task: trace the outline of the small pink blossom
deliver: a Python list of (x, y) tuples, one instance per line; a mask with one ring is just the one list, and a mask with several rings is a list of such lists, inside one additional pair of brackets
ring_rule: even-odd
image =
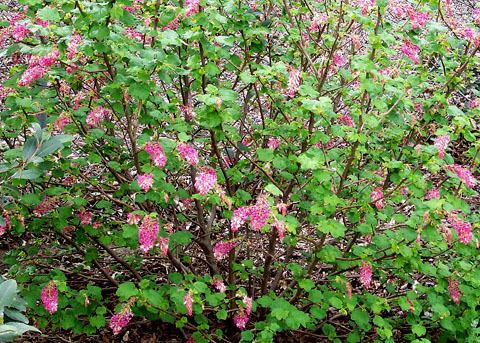
[(280, 241), (283, 241), (285, 235), (286, 229), (285, 223), (283, 221), (275, 220), (275, 221), (273, 225), (277, 231), (278, 236)]
[(31, 31), (27, 29), (26, 24), (16, 22), (13, 26), (12, 32), (11, 34), (13, 39), (18, 42), (22, 40), (29, 35)]
[(187, 317), (188, 316), (192, 316), (193, 314), (193, 295), (191, 291), (184, 296), (184, 304), (186, 308)]
[(93, 213), (85, 210), (85, 209), (82, 208), (79, 212), (78, 215), (79, 220), (82, 225), (88, 225), (92, 223)]
[(81, 43), (82, 41), (82, 37), (78, 34), (74, 34), (71, 38), (67, 48), (67, 58), (71, 60), (75, 58), (78, 52), (78, 47)]
[(327, 15), (323, 13), (317, 13), (313, 18), (308, 30), (312, 33), (319, 31), (320, 27), (326, 23), (328, 19)]
[(262, 195), (258, 197), (255, 205), (249, 208), (250, 224), (254, 230), (259, 231), (265, 226), (269, 218), (270, 214), (270, 206), (266, 197)]
[(280, 213), (284, 216), (286, 216), (287, 215), (288, 205), (282, 202), (278, 202), (280, 203), (277, 203), (276, 207), (279, 212)]
[(113, 316), (110, 320), (109, 325), (110, 329), (112, 329), (114, 335), (115, 335), (119, 334), (124, 327), (128, 324), (133, 317), (134, 316), (129, 306), (125, 306), (121, 311)]
[(153, 183), (153, 174), (149, 173), (144, 173), (146, 174), (139, 174), (137, 177), (137, 182), (142, 190), (145, 192), (146, 192), (152, 187)]
[(432, 188), (427, 192), (426, 197), (427, 200), (436, 199), (440, 199), (440, 193), (438, 189), (434, 188)]
[(369, 288), (370, 285), (372, 280), (372, 267), (369, 263), (365, 262), (363, 262), (360, 268), (360, 280), (362, 284), (365, 288)]
[(425, 26), (429, 19), (429, 15), (428, 13), (418, 12), (412, 7), (407, 8), (407, 13), (409, 17), (411, 23), (412, 29), (416, 29)]
[(64, 127), (72, 122), (71, 118), (67, 115), (69, 114), (61, 114), (56, 120), (54, 123), (54, 129), (61, 132), (62, 131), (64, 130)]
[(186, 8), (185, 16), (188, 17), (189, 17), (199, 12), (200, 6), (200, 0), (186, 0), (185, 4)]
[(145, 253), (146, 253), (153, 248), (158, 236), (159, 228), (158, 220), (152, 216), (145, 216), (143, 219), (141, 224), (139, 228), (139, 237), (140, 249)]
[(434, 145), (437, 148), (439, 157), (441, 159), (443, 159), (445, 155), (445, 151), (450, 141), (450, 140), (449, 136), (443, 135), (444, 136), (439, 136), (435, 138)]
[(474, 21), (476, 25), (480, 25), (480, 8), (475, 8), (473, 12), (473, 15)]
[(448, 170), (454, 172), (462, 181), (469, 188), (473, 188), (476, 184), (476, 179), (474, 178), (472, 173), (467, 169), (459, 165), (455, 164), (447, 167)]
[(451, 278), (449, 278), (448, 283), (448, 290), (450, 294), (450, 296), (453, 302), (458, 305), (460, 304), (461, 297), (461, 293), (459, 289), (459, 283), (458, 281)]
[(182, 15), (177, 15), (170, 23), (163, 27), (164, 32), (165, 31), (170, 30), (176, 30), (178, 27), (180, 22), (181, 16)]
[(36, 21), (36, 24), (44, 28), (47, 28), (49, 26), (49, 22), (47, 21), (41, 20), (40, 18), (36, 18), (35, 23)]
[(356, 4), (361, 10), (361, 14), (364, 16), (371, 10), (375, 7), (375, 0), (355, 0)]
[(274, 137), (270, 137), (267, 144), (270, 149), (275, 150), (280, 146), (280, 142), (281, 142), (279, 138)]
[(472, 226), (470, 223), (460, 220), (457, 216), (450, 214), (449, 214), (447, 218), (447, 220), (457, 233), (459, 241), (463, 244), (467, 245), (471, 241), (473, 237), (472, 232)]
[(470, 101), (469, 106), (473, 109), (480, 107), (480, 98), (475, 98)]
[(35, 208), (32, 213), (37, 217), (41, 217), (47, 214), (53, 210), (57, 205), (57, 199), (53, 197), (45, 197)]
[(149, 154), (151, 159), (156, 166), (160, 168), (164, 167), (167, 161), (166, 155), (161, 144), (158, 142), (147, 142), (145, 146), (145, 151)]
[(193, 166), (197, 165), (199, 161), (198, 156), (198, 154), (195, 148), (190, 145), (185, 143), (182, 143), (177, 145), (177, 149), (181, 157), (188, 163)]
[(224, 242), (218, 242), (213, 248), (214, 257), (218, 260), (222, 259), (223, 258), (230, 253), (230, 252), (237, 244), (236, 242), (232, 241), (228, 241)]
[(253, 298), (252, 297), (244, 296), (243, 299), (243, 301), (245, 305), (245, 313), (249, 316), (251, 313), (252, 306), (253, 302)]
[(90, 111), (87, 117), (86, 122), (90, 127), (94, 127), (98, 126), (104, 121), (107, 116), (111, 114), (111, 110), (107, 109), (102, 106), (98, 106)]
[(213, 280), (213, 285), (217, 291), (222, 292), (220, 293), (225, 293), (226, 289), (226, 287), (223, 281), (217, 278)]
[(195, 116), (194, 110), (192, 105), (188, 104), (189, 105), (181, 105), (180, 107), (180, 111), (183, 115), (185, 119), (185, 121), (189, 122), (192, 121)]
[(285, 93), (288, 97), (293, 98), (297, 92), (300, 86), (301, 82), (301, 70), (290, 67), (288, 83)]
[(47, 74), (47, 69), (38, 65), (33, 65), (35, 66), (28, 67), (27, 69), (22, 75), (19, 81), (18, 82), (18, 86), (23, 87), (29, 85), (35, 81), (41, 78)]
[(167, 256), (169, 247), (169, 238), (167, 237), (159, 237), (158, 239), (160, 247), (162, 257), (163, 257)]
[(402, 46), (400, 47), (400, 51), (416, 64), (420, 64), (419, 52), (420, 54), (420, 49), (417, 45), (413, 44), (410, 40), (406, 40)]
[(8, 212), (4, 209), (3, 208), (2, 215), (0, 215), (0, 216), (3, 220), (3, 224), (0, 225), (0, 236), (2, 236), (5, 232), (11, 228), (11, 223), (10, 218)]
[(346, 115), (341, 116), (338, 120), (339, 123), (350, 127), (355, 127), (355, 123), (349, 114), (344, 114)]
[(51, 314), (57, 312), (58, 304), (58, 290), (56, 285), (54, 281), (51, 281), (42, 289), (41, 294), (41, 300), (44, 307), (47, 312)]
[(402, 187), (400, 191), (400, 193), (403, 197), (404, 196), (408, 195), (409, 191), (408, 187)]
[(195, 178), (195, 188), (200, 195), (205, 196), (206, 196), (211, 189), (213, 189), (217, 181), (217, 177), (216, 173), (214, 169), (208, 167), (204, 167), (201, 171), (198, 172)]
[(377, 187), (373, 189), (370, 195), (371, 201), (373, 202), (377, 209), (383, 209), (384, 207), (384, 197), (382, 188), (378, 187)]
[(333, 56), (332, 61), (332, 65), (335, 67), (339, 67), (339, 68), (344, 66), (347, 62), (347, 60), (343, 54), (339, 53), (335, 53)]
[(248, 218), (249, 214), (249, 210), (248, 207), (241, 207), (239, 208), (234, 210), (233, 215), (231, 219), (231, 228), (232, 232), (237, 232), (241, 226), (245, 223)]
[(249, 320), (249, 316), (242, 310), (233, 317), (234, 324), (236, 325), (238, 329), (243, 330), (244, 330)]
[(127, 223), (131, 225), (136, 225), (141, 222), (142, 216), (143, 215), (130, 212), (130, 213), (127, 214)]

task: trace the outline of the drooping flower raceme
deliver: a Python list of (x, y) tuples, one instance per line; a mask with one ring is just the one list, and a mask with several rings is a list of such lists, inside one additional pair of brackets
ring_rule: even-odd
[(455, 164), (447, 167), (447, 169), (455, 173), (462, 181), (468, 188), (472, 188), (476, 185), (476, 180), (473, 176), (471, 172), (467, 169), (459, 165)]
[(400, 51), (416, 64), (420, 64), (419, 52), (420, 54), (420, 49), (417, 45), (413, 44), (410, 40), (406, 40), (402, 46), (400, 47)]
[(51, 281), (42, 289), (41, 294), (41, 300), (44, 307), (46, 311), (52, 314), (56, 312), (58, 307), (58, 289), (54, 281)]
[(472, 227), (470, 223), (466, 222), (463, 221), (456, 216), (452, 214), (447, 215), (447, 220), (457, 233), (459, 241), (463, 244), (467, 245), (472, 239), (473, 238), (472, 231)]
[(57, 205), (57, 199), (53, 197), (45, 197), (35, 208), (32, 213), (37, 217), (41, 217), (47, 214), (53, 210)]
[(59, 51), (55, 49), (50, 54), (43, 56), (31, 56), (29, 60), (29, 64), (27, 68), (23, 74), (17, 84), (22, 87), (29, 85), (33, 82), (41, 78), (46, 75), (50, 67), (55, 63), (56, 63), (59, 56)]
[(355, 127), (355, 123), (349, 114), (344, 114), (346, 115), (341, 116), (338, 120), (339, 123), (350, 127)]
[(313, 18), (308, 30), (312, 33), (317, 32), (320, 28), (320, 26), (324, 25), (328, 19), (327, 15), (323, 13), (317, 13)]
[(216, 290), (217, 290), (222, 293), (224, 293), (226, 291), (226, 287), (223, 281), (217, 278), (213, 280), (213, 283), (212, 283)]
[(301, 70), (291, 67), (289, 72), (289, 76), (287, 88), (285, 92), (285, 93), (288, 97), (293, 98), (297, 92), (300, 86), (301, 82)]
[(237, 326), (238, 329), (243, 330), (244, 330), (249, 320), (249, 317), (245, 311), (241, 310), (233, 317), (234, 324)]
[(440, 159), (443, 159), (445, 155), (445, 151), (450, 141), (450, 140), (449, 136), (443, 135), (444, 136), (439, 136), (435, 138), (434, 145), (437, 149), (438, 151), (438, 155)]
[(377, 187), (373, 189), (370, 195), (371, 199), (372, 203), (373, 202), (377, 209), (383, 209), (384, 205), (384, 197), (382, 189), (383, 188)]
[(102, 106), (98, 106), (90, 111), (86, 119), (86, 123), (91, 127), (96, 127), (100, 125), (104, 120), (105, 118), (111, 114), (111, 110), (107, 109)]
[(266, 197), (262, 195), (257, 198), (257, 201), (255, 205), (250, 207), (249, 211), (250, 221), (251, 226), (254, 230), (259, 231), (265, 226), (269, 218), (270, 214), (270, 206)]
[(139, 227), (139, 237), (140, 249), (145, 253), (153, 248), (158, 236), (159, 228), (158, 220), (154, 217), (150, 215), (144, 217), (140, 226)]
[(209, 167), (203, 167), (202, 170), (198, 172), (195, 178), (195, 188), (201, 196), (206, 196), (211, 189), (213, 189), (217, 181), (217, 176), (215, 170)]
[(197, 165), (199, 161), (198, 156), (198, 154), (195, 148), (190, 145), (185, 143), (182, 143), (177, 145), (177, 149), (181, 157), (188, 163), (193, 166)]
[(11, 227), (11, 223), (10, 218), (7, 211), (4, 208), (2, 212), (2, 216), (1, 214), (0, 216), (3, 220), (3, 224), (0, 224), (0, 236), (1, 236)]
[(185, 7), (186, 5), (186, 9), (185, 16), (187, 17), (191, 16), (199, 12), (200, 0), (186, 0)]
[(184, 306), (185, 304), (187, 316), (192, 316), (193, 314), (193, 296), (191, 291), (184, 296)]
[(114, 336), (115, 335), (119, 334), (124, 327), (128, 324), (133, 317), (134, 316), (130, 308), (130, 306), (126, 305), (120, 312), (111, 317), (109, 324), (109, 328), (113, 331)]
[(144, 173), (146, 174), (139, 174), (137, 177), (137, 182), (142, 190), (146, 192), (152, 187), (153, 183), (153, 174), (149, 173)]
[(245, 305), (245, 313), (250, 316), (252, 307), (253, 302), (253, 298), (248, 296), (244, 296), (243, 301)]
[(275, 150), (280, 146), (280, 139), (275, 137), (270, 137), (267, 144), (270, 149)]
[(432, 188), (427, 192), (426, 197), (427, 200), (436, 199), (440, 199), (440, 193), (438, 189), (434, 188)]
[(159, 237), (158, 240), (161, 252), (162, 257), (163, 257), (167, 256), (169, 247), (169, 238), (167, 237)]
[(275, 221), (273, 224), (273, 225), (277, 231), (278, 236), (280, 241), (283, 241), (285, 235), (286, 229), (285, 222), (279, 220), (275, 220)]
[(453, 302), (458, 305), (460, 304), (461, 294), (460, 290), (459, 289), (459, 283), (458, 281), (451, 278), (449, 278), (448, 283), (448, 290), (450, 294), (450, 296)]
[(237, 243), (233, 241), (229, 241), (225, 242), (218, 242), (213, 248), (214, 257), (218, 260), (222, 259), (224, 257), (229, 254), (232, 249), (237, 245)]
[(93, 213), (82, 208), (79, 212), (78, 215), (79, 220), (82, 225), (88, 225), (92, 223)]
[(360, 268), (360, 281), (365, 288), (369, 288), (370, 285), (372, 280), (372, 266), (368, 263), (367, 262), (363, 262)]
[(245, 206), (234, 210), (233, 215), (231, 219), (231, 229), (233, 232), (237, 232), (241, 226), (245, 223), (248, 218), (249, 214), (249, 207)]
[(71, 60), (74, 59), (78, 52), (78, 47), (79, 45), (82, 41), (82, 37), (78, 34), (74, 34), (71, 38), (67, 48), (67, 58)]
[(157, 167), (162, 168), (165, 166), (167, 159), (164, 151), (162, 145), (158, 142), (147, 142), (145, 146), (145, 151), (149, 154), (152, 161)]

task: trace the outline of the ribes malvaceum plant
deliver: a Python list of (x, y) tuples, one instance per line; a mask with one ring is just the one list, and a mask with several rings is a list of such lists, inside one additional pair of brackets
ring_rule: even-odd
[(168, 328), (193, 342), (272, 341), (277, 334), (306, 339), (358, 342), (368, 338), (383, 341), (478, 341), (480, 333), (479, 315), (480, 287), (478, 213), (479, 114), (478, 63), (480, 10), (470, 6), (464, 10), (448, 0), (327, 0), (323, 1), (259, 0), (115, 1), (19, 0), (17, 11), (9, 8), (1, 23), (1, 57), (9, 69), (2, 77), (0, 138), (1, 144), (0, 186), (2, 197), (0, 231), (9, 277), (17, 279), (38, 327), (90, 334), (107, 327), (113, 337), (147, 321)]

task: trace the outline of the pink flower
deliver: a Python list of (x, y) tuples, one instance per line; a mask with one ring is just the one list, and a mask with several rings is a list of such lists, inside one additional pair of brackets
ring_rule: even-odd
[(280, 142), (281, 142), (279, 138), (274, 137), (270, 137), (267, 144), (270, 149), (275, 150), (280, 146)]
[(472, 239), (473, 238), (472, 231), (472, 227), (470, 223), (466, 222), (464, 222), (454, 215), (450, 214), (449, 214), (447, 218), (447, 220), (452, 227), (454, 228), (457, 233), (459, 241), (463, 244), (467, 245)]
[(151, 216), (145, 216), (139, 228), (139, 237), (140, 249), (145, 253), (152, 249), (158, 236), (159, 228), (158, 220)]
[(377, 209), (383, 209), (384, 205), (384, 197), (382, 189), (383, 188), (377, 187), (373, 189), (370, 195), (371, 199), (372, 203), (373, 202)]
[(419, 55), (420, 49), (417, 45), (413, 44), (410, 40), (406, 40), (402, 46), (400, 47), (400, 51), (416, 64), (420, 63)]
[(248, 315), (250, 315), (252, 307), (253, 299), (252, 297), (244, 296), (243, 301), (245, 305), (245, 313)]
[(195, 148), (190, 145), (185, 143), (182, 143), (177, 145), (177, 150), (178, 150), (181, 157), (188, 163), (193, 166), (197, 165), (199, 160), (198, 158), (198, 154)]
[(435, 138), (434, 145), (437, 148), (439, 157), (441, 159), (443, 159), (445, 155), (445, 151), (450, 141), (450, 140), (449, 136), (443, 135), (444, 136), (439, 136)]
[(53, 210), (57, 205), (57, 201), (56, 198), (52, 197), (45, 197), (41, 202), (41, 203), (37, 205), (33, 211), (33, 214), (37, 217), (41, 217), (47, 214)]
[(93, 216), (94, 215), (90, 212), (82, 208), (78, 214), (78, 217), (82, 225), (87, 225), (91, 224)]
[(40, 18), (36, 18), (35, 23), (36, 21), (36, 24), (44, 28), (47, 28), (49, 24), (49, 22), (47, 21), (41, 20)]
[(347, 61), (344, 55), (339, 53), (335, 53), (333, 56), (332, 61), (332, 65), (336, 67), (343, 67), (347, 62)]
[(176, 30), (178, 28), (181, 17), (181, 15), (177, 15), (170, 23), (163, 27), (164, 32), (165, 31), (170, 30)]
[(233, 318), (234, 323), (240, 330), (244, 330), (249, 320), (249, 318), (247, 314), (243, 311), (239, 311)]
[(167, 256), (169, 247), (169, 238), (167, 237), (159, 237), (158, 239), (160, 247), (162, 257), (163, 257)]
[(283, 241), (285, 235), (286, 229), (285, 224), (283, 221), (275, 220), (274, 224), (273, 225), (277, 231), (278, 236), (280, 241)]
[(287, 88), (285, 92), (285, 93), (288, 97), (293, 98), (297, 92), (300, 86), (301, 82), (301, 70), (296, 69), (292, 67), (290, 67), (289, 74), (289, 78)]
[(144, 173), (146, 174), (139, 174), (137, 177), (137, 182), (142, 190), (145, 192), (146, 192), (152, 187), (153, 183), (153, 174), (149, 173)]
[(286, 216), (287, 215), (288, 205), (282, 202), (278, 202), (280, 203), (277, 203), (276, 207), (279, 212), (280, 213), (284, 216)]
[(78, 46), (82, 41), (82, 37), (78, 34), (76, 34), (71, 37), (71, 38), (67, 48), (67, 58), (71, 60), (72, 59), (74, 59), (78, 52)]
[(68, 115), (67, 114), (63, 114), (59, 116), (54, 123), (54, 129), (61, 132), (62, 131), (63, 131), (65, 126), (68, 124), (70, 124), (72, 121)]
[(409, 190), (408, 187), (402, 187), (400, 191), (400, 193), (403, 197), (404, 196), (408, 195)]
[(476, 180), (468, 169), (464, 168), (459, 165), (455, 164), (447, 167), (447, 170), (454, 172), (465, 184), (468, 188), (472, 188), (476, 185)]
[(54, 281), (50, 281), (42, 290), (41, 293), (41, 300), (44, 307), (46, 311), (52, 314), (56, 312), (58, 307), (58, 290), (56, 285)]
[(426, 23), (427, 23), (429, 18), (429, 14), (415, 11), (413, 7), (406, 9), (411, 23), (412, 29), (416, 29), (422, 27), (424, 27)]
[(0, 217), (2, 217), (4, 223), (1, 225), (0, 226), (0, 236), (1, 236), (11, 227), (11, 223), (10, 218), (7, 211), (4, 208), (1, 216)]
[(192, 316), (193, 314), (193, 296), (190, 290), (184, 297), (184, 305), (186, 306), (186, 310), (187, 316)]
[(461, 294), (460, 290), (459, 289), (459, 283), (458, 281), (451, 278), (449, 278), (448, 283), (448, 289), (451, 298), (454, 303), (458, 305), (460, 304)]
[(427, 192), (426, 197), (427, 200), (436, 199), (440, 199), (440, 193), (438, 189), (434, 188), (433, 188)]
[(87, 117), (86, 122), (90, 127), (95, 127), (101, 124), (106, 117), (111, 114), (111, 110), (105, 108), (101, 106), (98, 106), (90, 111)]
[(246, 221), (248, 219), (249, 213), (248, 207), (241, 207), (239, 208), (234, 210), (233, 215), (231, 219), (231, 228), (232, 232), (237, 232), (239, 229)]
[(480, 99), (478, 98), (476, 98), (471, 100), (469, 106), (473, 109), (480, 107)]
[(368, 263), (367, 262), (363, 262), (360, 268), (360, 280), (362, 284), (365, 288), (369, 288), (372, 280), (372, 266)]
[(147, 142), (145, 146), (145, 151), (149, 154), (151, 159), (153, 162), (157, 167), (162, 168), (165, 166), (167, 159), (164, 151), (162, 145), (158, 142)]
[(226, 287), (223, 281), (219, 279), (214, 279), (213, 281), (213, 285), (215, 288), (217, 290), (222, 293), (224, 293), (226, 291)]
[(18, 85), (21, 87), (26, 86), (39, 79), (43, 77), (47, 73), (47, 69), (38, 65), (34, 65), (36, 66), (29, 67), (22, 75), (19, 81), (18, 80)]
[(214, 257), (218, 260), (222, 259), (223, 258), (230, 253), (230, 252), (237, 244), (238, 243), (232, 241), (229, 241), (225, 242), (218, 242), (213, 248)]
[(476, 46), (478, 45), (478, 34), (474, 29), (470, 28), (465, 28), (459, 35), (469, 42), (472, 43)]
[(133, 317), (134, 316), (129, 306), (125, 306), (121, 311), (113, 316), (110, 320), (109, 324), (109, 328), (112, 329), (114, 335), (115, 335), (119, 334), (124, 327), (128, 324)]
[(361, 13), (364, 17), (375, 5), (375, 0), (356, 0), (356, 5), (361, 8)]
[(217, 178), (216, 173), (214, 169), (208, 167), (204, 167), (200, 172), (198, 172), (195, 178), (195, 185), (194, 183), (195, 188), (200, 195), (205, 196), (207, 195), (210, 190), (214, 187), (217, 181)]
[(346, 115), (341, 116), (338, 120), (339, 123), (350, 127), (355, 127), (355, 123), (349, 114), (344, 114)]
[(473, 12), (474, 21), (476, 25), (480, 25), (480, 8), (475, 8)]
[(327, 15), (322, 13), (317, 13), (313, 18), (308, 30), (312, 33), (316, 32), (319, 30), (320, 26), (324, 25), (328, 19)]
[(270, 214), (270, 206), (266, 197), (261, 195), (257, 199), (256, 205), (250, 207), (249, 211), (250, 221), (251, 226), (254, 230), (259, 231), (265, 226), (269, 218)]
[(13, 25), (12, 36), (13, 39), (18, 42), (19, 41), (23, 40), (30, 32), (31, 31), (27, 29), (26, 24), (17, 22)]
[(188, 17), (193, 15), (199, 12), (200, 0), (186, 0), (185, 4), (186, 8), (185, 16)]
[(129, 213), (127, 215), (127, 223), (131, 225), (135, 225), (139, 223), (140, 223), (141, 219), (142, 219), (142, 215), (141, 214)]
[(193, 110), (193, 106), (189, 104), (187, 105), (182, 105), (180, 106), (180, 110), (183, 115), (185, 119), (185, 121), (189, 122), (194, 118), (195, 114)]

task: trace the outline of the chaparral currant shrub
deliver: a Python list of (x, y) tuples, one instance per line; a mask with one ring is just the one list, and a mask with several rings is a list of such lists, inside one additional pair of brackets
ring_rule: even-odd
[(316, 341), (454, 341), (477, 342), (480, 338), (480, 277), (478, 187), (480, 90), (478, 84), (480, 6), (468, 6), (466, 16), (461, 17), (455, 0), (273, 0), (239, 1), (229, 0), (129, 1), (18, 0), (18, 9), (6, 8), (0, 23), (1, 58), (9, 68), (1, 77), (0, 237), (5, 271), (18, 282), (29, 307), (29, 315), (38, 328), (90, 335), (102, 330), (114, 339), (145, 323), (195, 342), (270, 341), (279, 336)]

